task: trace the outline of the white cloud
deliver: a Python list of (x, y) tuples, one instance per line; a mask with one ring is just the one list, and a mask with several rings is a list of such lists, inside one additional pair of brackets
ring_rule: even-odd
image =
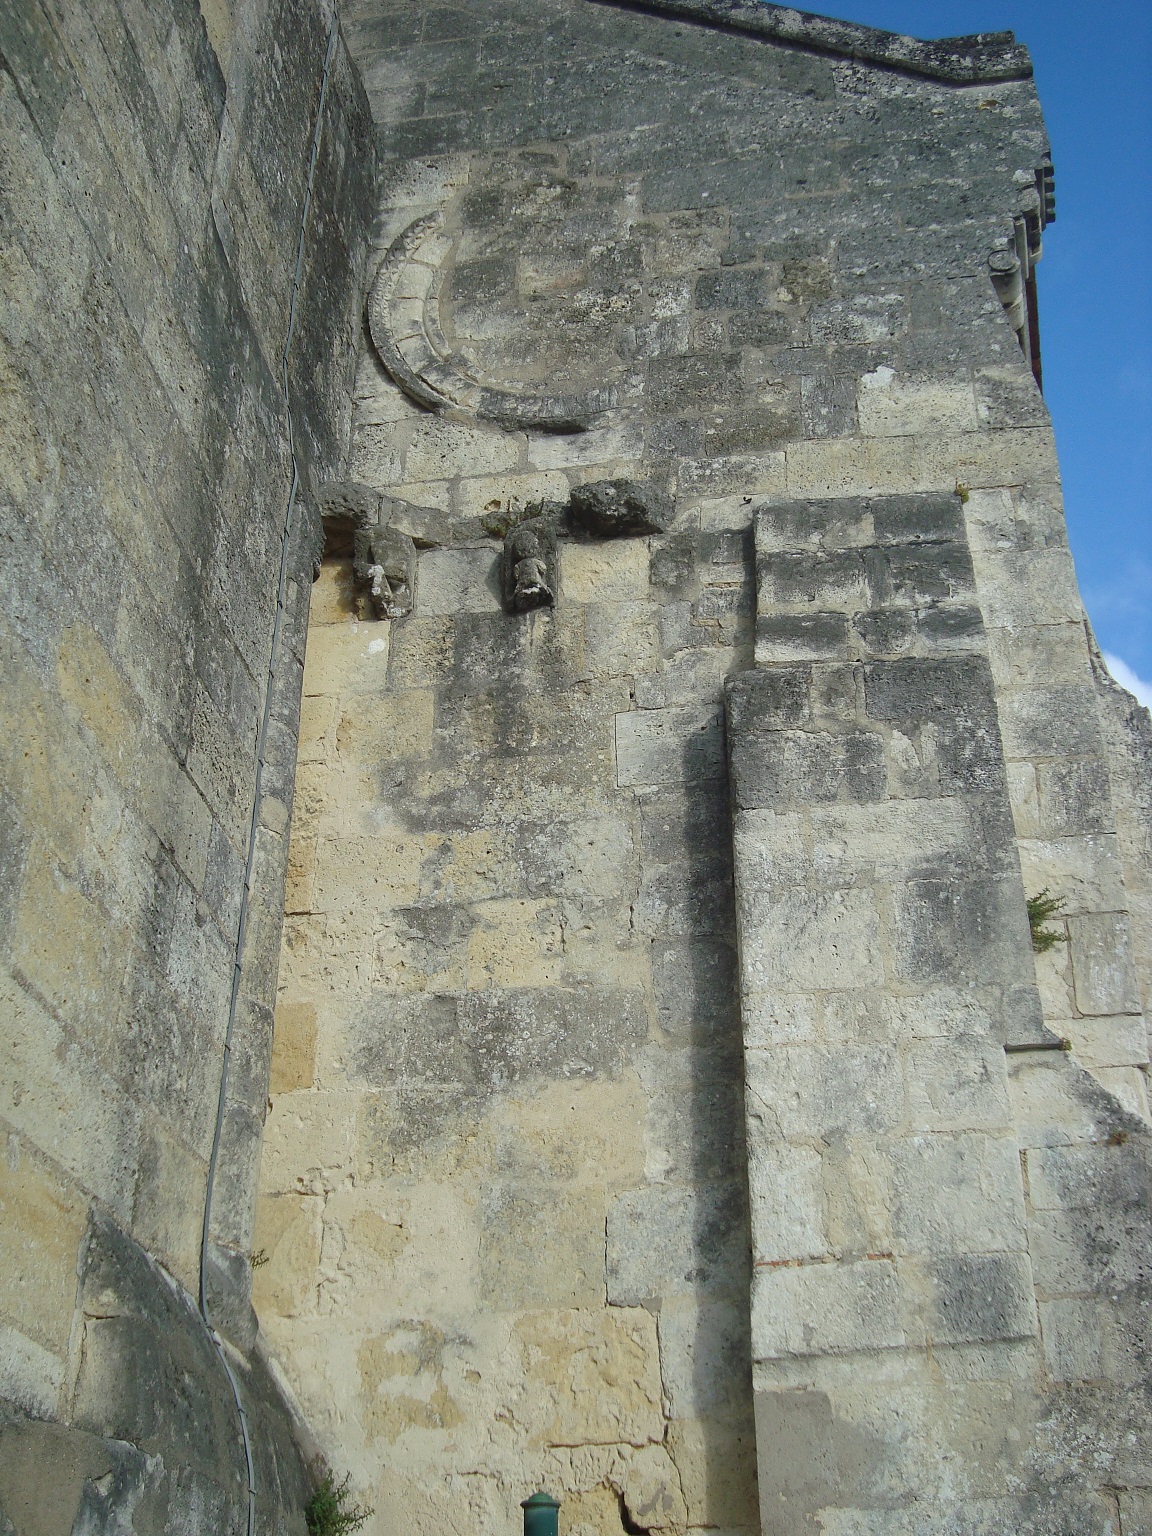
[(1104, 660), (1114, 680), (1134, 695), (1141, 704), (1152, 709), (1152, 683), (1142, 679), (1122, 660), (1113, 654), (1104, 652)]

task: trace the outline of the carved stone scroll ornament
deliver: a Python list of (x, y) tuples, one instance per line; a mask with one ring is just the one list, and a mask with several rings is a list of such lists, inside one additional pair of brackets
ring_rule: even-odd
[(451, 352), (441, 327), (440, 310), (446, 265), (456, 242), (443, 231), (444, 214), (437, 212), (415, 220), (397, 237), (380, 263), (368, 300), (368, 323), (373, 345), (385, 369), (401, 389), (422, 407), (456, 417), (480, 417), (510, 428), (562, 433), (585, 432), (603, 412), (617, 403), (616, 391), (610, 387), (571, 395), (546, 395), (497, 385), (483, 379), (466, 360)]

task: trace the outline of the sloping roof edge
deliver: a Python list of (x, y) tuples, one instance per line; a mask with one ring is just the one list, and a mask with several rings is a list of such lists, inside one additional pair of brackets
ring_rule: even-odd
[(698, 25), (789, 43), (806, 49), (876, 64), (895, 70), (953, 84), (970, 85), (1031, 78), (1033, 71), (1029, 51), (1008, 31), (934, 40), (921, 40), (756, 0), (593, 0), (597, 3), (667, 16)]

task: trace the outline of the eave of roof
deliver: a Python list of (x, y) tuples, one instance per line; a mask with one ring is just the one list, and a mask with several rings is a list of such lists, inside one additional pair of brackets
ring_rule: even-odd
[(921, 40), (756, 0), (594, 0), (599, 3), (666, 16), (697, 25), (783, 42), (809, 50), (858, 60), (910, 74), (957, 85), (985, 84), (1030, 78), (1033, 72), (1029, 51), (1008, 31), (933, 40)]

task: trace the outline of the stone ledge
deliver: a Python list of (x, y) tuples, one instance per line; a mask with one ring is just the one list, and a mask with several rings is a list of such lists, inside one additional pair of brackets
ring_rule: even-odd
[(595, 0), (599, 3), (668, 16), (716, 28), (779, 41), (954, 84), (975, 84), (1032, 78), (1033, 70), (1028, 50), (1008, 31), (934, 40), (923, 40), (755, 0)]

